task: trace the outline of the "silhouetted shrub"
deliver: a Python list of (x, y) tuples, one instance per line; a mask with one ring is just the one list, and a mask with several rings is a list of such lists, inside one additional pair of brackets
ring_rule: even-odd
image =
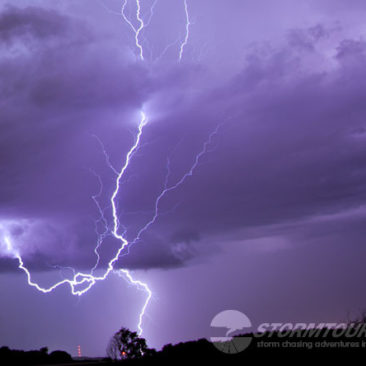
[(50, 353), (49, 358), (50, 362), (53, 363), (68, 363), (73, 361), (72, 357), (66, 352), (64, 351), (57, 350)]

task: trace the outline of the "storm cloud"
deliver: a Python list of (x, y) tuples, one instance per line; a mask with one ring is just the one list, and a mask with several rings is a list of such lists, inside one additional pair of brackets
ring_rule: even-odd
[[(56, 10), (28, 7), (4, 6), (0, 19), (0, 35), (3, 53), (0, 75), (2, 88), (1, 149), (1, 168), (2, 182), (0, 190), (1, 216), (18, 226), (27, 221), (20, 236), (21, 248), (31, 268), (44, 268), (46, 263), (88, 268), (94, 260), (93, 247), (95, 243), (94, 221), (98, 214), (91, 198), (100, 188), (95, 172), (103, 178), (102, 204), (106, 207), (113, 184), (113, 172), (108, 171), (99, 142), (103, 142), (116, 169), (121, 166), (124, 154), (131, 145), (139, 109), (150, 103), (153, 120), (146, 130), (142, 147), (134, 159), (119, 197), (120, 217), (128, 229), (127, 234), (130, 240), (148, 220), (164, 181), (167, 157), (171, 164), (170, 184), (174, 184), (190, 168), (208, 135), (216, 125), (221, 124), (208, 153), (202, 157), (194, 175), (161, 202), (161, 216), (121, 264), (138, 268), (182, 266), (197, 255), (210, 255), (200, 248), (200, 242), (213, 241), (213, 245), (227, 236), (246, 235), (247, 230), (259, 236), (269, 227), (303, 221), (326, 214), (331, 215), (362, 206), (365, 198), (365, 146), (364, 107), (366, 46), (362, 39), (342, 38), (342, 26), (314, 24), (309, 27), (288, 29), (284, 38), (273, 43), (259, 41), (251, 45), (235, 74), (227, 79), (214, 76), (195, 63), (167, 67), (158, 65), (151, 68), (129, 61), (124, 52), (81, 19)], [(38, 225), (50, 228), (54, 234), (39, 243)], [(108, 248), (116, 249), (112, 238)], [(105, 259), (112, 254), (106, 248)]]

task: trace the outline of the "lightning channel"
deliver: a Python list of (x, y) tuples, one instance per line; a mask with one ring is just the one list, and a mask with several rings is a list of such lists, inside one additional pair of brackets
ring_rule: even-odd
[(152, 5), (150, 9), (150, 15), (144, 27), (145, 28), (149, 26), (153, 17), (154, 13), (154, 10), (156, 5), (158, 1), (159, 0), (155, 0)]
[(184, 7), (186, 20), (185, 31), (185, 36), (183, 41), (180, 47), (179, 56), (179, 62), (182, 60), (184, 49), (188, 42), (190, 29), (190, 24), (191, 26), (190, 20), (188, 6), (187, 0), (184, 0)]
[(139, 57), (143, 62), (144, 58), (144, 53), (143, 48), (140, 42), (139, 36), (144, 27), (144, 22), (141, 16), (141, 7), (140, 0), (136, 0), (136, 19), (138, 23), (138, 27), (134, 26), (127, 16), (125, 12), (125, 9), (128, 3), (128, 0), (124, 0), (121, 10), (121, 14), (123, 18), (130, 27), (134, 33), (135, 37), (135, 44), (137, 48), (139, 51)]
[[(97, 236), (97, 244), (95, 248), (94, 247), (94, 252), (97, 258), (96, 262), (94, 266), (91, 270), (91, 275), (95, 271), (99, 264), (100, 260), (99, 249), (102, 244), (104, 240), (109, 234), (110, 230), (109, 229), (108, 222), (105, 216), (104, 211), (101, 206), (99, 202), (99, 198), (102, 194), (103, 190), (103, 183), (101, 178), (95, 171), (91, 169), (91, 171), (97, 179), (99, 184), (99, 189), (98, 193), (92, 196), (92, 199), (99, 213), (99, 218), (95, 222), (95, 232)], [(104, 230), (101, 234), (99, 231), (99, 225), (101, 222), (104, 227)], [(104, 149), (106, 157), (106, 161), (109, 162), (109, 157)], [(110, 164), (110, 166), (117, 175), (118, 173)]]
[[(143, 18), (141, 14), (141, 0), (135, 0), (136, 4), (136, 12), (135, 17), (137, 25), (134, 25), (133, 21), (127, 16), (126, 12), (126, 8), (129, 0), (124, 0), (122, 4), (121, 11), (121, 16), (131, 29), (133, 31), (135, 40), (135, 45), (138, 50), (139, 58), (144, 62), (144, 50), (140, 40), (140, 37), (142, 30), (149, 26), (154, 15), (154, 10), (158, 0), (154, 1), (150, 8), (150, 14), (148, 19), (145, 23)], [(183, 0), (185, 19), (185, 34), (183, 39), (180, 45), (179, 50), (178, 61), (181, 62), (183, 57), (185, 47), (188, 43), (189, 38), (190, 34), (190, 28), (191, 24), (188, 4), (188, 0)], [(176, 41), (171, 43), (164, 49), (163, 54), (165, 54), (170, 47), (176, 43)], [(161, 55), (158, 59), (159, 59), (163, 56)]]
[[(197, 167), (202, 156), (208, 152), (208, 148), (217, 132), (219, 126), (211, 133), (196, 156), (190, 168), (175, 184), (169, 185), (170, 172), (170, 159), (167, 160), (167, 173), (162, 190), (155, 200), (154, 210), (151, 218), (138, 232), (136, 237), (129, 243), (126, 237), (127, 229), (121, 225), (118, 216), (117, 198), (120, 192), (122, 178), (129, 166), (133, 157), (141, 146), (141, 140), (144, 128), (148, 122), (146, 114), (141, 110), (141, 117), (134, 143), (126, 155), (125, 160), (120, 170), (116, 169), (112, 164), (101, 140), (95, 136), (102, 148), (107, 166), (112, 170), (116, 177), (114, 190), (109, 200), (111, 205), (104, 209), (98, 202), (103, 190), (103, 183), (99, 175), (93, 172), (98, 180), (100, 189), (92, 198), (99, 212), (99, 217), (95, 224), (95, 231), (97, 235), (97, 242), (94, 251), (97, 258), (94, 267), (87, 273), (73, 271), (73, 278), (66, 278), (48, 287), (43, 287), (33, 280), (30, 272), (24, 262), (19, 250), (14, 246), (10, 234), (4, 235), (5, 252), (11, 257), (18, 261), (18, 268), (25, 273), (28, 285), (43, 293), (49, 293), (64, 285), (69, 285), (73, 295), (81, 296), (91, 289), (97, 282), (105, 280), (112, 271), (146, 293), (146, 298), (143, 306), (139, 314), (139, 319), (137, 327), (139, 336), (143, 331), (142, 324), (145, 313), (152, 296), (152, 292), (147, 284), (142, 281), (134, 279), (131, 273), (126, 269), (114, 269), (115, 265), (124, 250), (139, 241), (142, 235), (149, 227), (155, 223), (160, 214), (159, 209), (162, 199), (170, 192), (176, 189), (186, 181), (194, 172)], [(144, 61), (144, 50), (141, 40), (141, 35), (144, 29), (149, 26), (154, 14), (154, 9), (158, 0), (154, 1), (150, 9), (150, 15), (145, 24), (141, 11), (141, 0), (135, 0), (136, 6), (135, 20), (131, 20), (126, 13), (126, 9), (129, 0), (124, 0), (120, 12), (123, 19), (134, 33), (135, 44), (140, 60)], [(100, 261), (99, 249), (108, 235), (111, 235), (121, 243), (113, 258), (110, 259), (104, 272), (100, 275), (94, 275)], [(189, 41), (191, 24), (188, 4), (188, 0), (184, 0), (185, 24), (185, 35), (180, 45), (178, 61), (181, 62), (183, 57), (185, 48)], [(109, 223), (104, 213), (107, 208), (112, 210), (112, 224)], [(173, 44), (178, 42), (178, 40), (164, 48), (161, 58)], [(101, 222), (105, 230), (100, 232), (98, 228)]]
[[(107, 152), (103, 143), (100, 138), (96, 135), (92, 135), (92, 137), (94, 137), (96, 139), (100, 146), (103, 154), (104, 155), (107, 166), (117, 175), (118, 175), (118, 172), (113, 165), (110, 160), (110, 158)], [(95, 175), (94, 171), (93, 174)]]
[(130, 283), (136, 286), (144, 291), (148, 294), (146, 298), (143, 306), (141, 310), (139, 315), (138, 330), (138, 335), (140, 336), (143, 332), (142, 324), (146, 309), (151, 299), (152, 295), (152, 293), (150, 289), (147, 284), (139, 280), (134, 279), (129, 271), (125, 269), (121, 269), (116, 273), (119, 275), (123, 274), (128, 280)]
[(170, 166), (170, 160), (168, 157), (167, 164), (167, 172), (164, 184), (164, 187), (159, 195), (156, 199), (154, 207), (154, 214), (150, 221), (148, 221), (145, 225), (137, 234), (137, 235), (133, 241), (131, 241), (130, 246), (132, 246), (141, 239), (141, 235), (147, 230), (148, 230), (150, 226), (154, 224), (159, 216), (159, 208), (161, 200), (170, 192), (176, 189), (180, 186), (185, 182), (187, 178), (191, 177), (199, 164), (200, 159), (208, 152), (208, 148), (212, 142), (213, 139), (217, 134), (222, 124), (218, 124), (214, 130), (210, 134), (207, 139), (204, 143), (201, 149), (195, 157), (193, 163), (190, 168), (174, 185), (168, 186), (168, 182), (171, 171)]
[[(98, 276), (93, 273), (99, 263), (99, 256), (98, 249), (107, 233), (108, 224), (98, 200), (103, 188), (100, 178), (96, 173), (99, 178), (100, 188), (99, 192), (95, 195), (92, 198), (98, 208), (100, 215), (100, 220), (104, 222), (106, 231), (102, 233), (98, 240), (95, 250), (97, 257), (97, 262), (89, 274), (81, 272), (75, 273), (72, 279), (64, 279), (49, 287), (43, 287), (32, 280), (31, 273), (25, 265), (23, 260), (18, 250), (14, 246), (9, 236), (5, 234), (4, 239), (5, 245), (5, 253), (12, 258), (17, 259), (18, 263), (18, 268), (26, 274), (28, 285), (43, 293), (49, 293), (55, 290), (62, 285), (69, 285), (73, 295), (80, 296), (84, 294), (99, 281), (104, 281), (114, 269), (114, 265), (121, 253), (128, 243), (124, 236), (126, 232), (126, 230), (121, 234), (119, 233), (120, 223), (118, 217), (116, 199), (119, 193), (120, 187), (120, 182), (129, 165), (134, 154), (138, 150), (144, 128), (148, 121), (144, 112), (141, 112), (141, 119), (138, 127), (138, 131), (133, 145), (127, 153), (124, 164), (118, 174), (115, 185), (115, 189), (110, 199), (113, 217), (113, 228), (112, 232), (113, 236), (121, 242), (120, 246), (114, 257), (108, 263), (107, 268), (103, 275)], [(127, 269), (120, 269), (130, 283), (139, 287), (146, 291), (147, 297), (143, 307), (139, 315), (139, 321), (138, 326), (140, 336), (142, 331), (142, 320), (149, 302), (152, 294), (147, 284), (141, 281), (135, 280)], [(82, 289), (78, 289), (79, 286), (86, 286)]]

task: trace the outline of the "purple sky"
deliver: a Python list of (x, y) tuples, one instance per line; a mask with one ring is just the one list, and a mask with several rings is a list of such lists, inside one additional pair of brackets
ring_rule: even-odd
[[(144, 336), (152, 347), (210, 335), (209, 323), (215, 314), (228, 308), (243, 311), (254, 323), (274, 321), (341, 321), (366, 309), (366, 296), (363, 291), (366, 251), (366, 73), (366, 2), (339, 0), (188, 0), (191, 23), (189, 38), (180, 63), (178, 50), (185, 35), (184, 0), (158, 0), (149, 25), (140, 33), (146, 61), (140, 61), (131, 28), (121, 17), (122, 0), (36, 0), (0, 1), (0, 345), (26, 349), (47, 346), (75, 353), (79, 343), (85, 355), (103, 355), (110, 336), (122, 325), (135, 330), (145, 294), (113, 274), (81, 297), (72, 296), (67, 285), (46, 296), (27, 285), (26, 277), (6, 251), (5, 234), (10, 236), (35, 281), (46, 287), (72, 274), (70, 270), (56, 271), (55, 266), (73, 267), (86, 273), (94, 266), (98, 211), (92, 198), (101, 190), (96, 174), (102, 179), (103, 191), (97, 199), (110, 216), (109, 199), (115, 187), (115, 174), (108, 168), (99, 140), (103, 144), (113, 166), (119, 171), (136, 135), (142, 109), (150, 119), (142, 135), (141, 145), (125, 174), (117, 200), (119, 221), (127, 228), (126, 237), (130, 241), (153, 214), (155, 201), (165, 182), (168, 157), (170, 161), (169, 185), (173, 185), (189, 170), (212, 130), (221, 125), (193, 174), (181, 186), (164, 197), (159, 206), (160, 217), (115, 266), (130, 269), (136, 278), (146, 281), (154, 294), (143, 322)], [(120, 244), (109, 236), (101, 247), (101, 272)], [(148, 20), (153, 0), (141, 0), (143, 19)], [(134, 0), (130, 0), (126, 11), (132, 20)]]

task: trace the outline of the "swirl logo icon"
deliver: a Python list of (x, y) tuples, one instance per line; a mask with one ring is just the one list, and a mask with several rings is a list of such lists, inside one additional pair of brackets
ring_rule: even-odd
[(223, 330), (224, 335), (220, 336), (210, 337), (211, 341), (216, 348), (222, 352), (229, 354), (236, 354), (241, 352), (245, 350), (250, 344), (252, 340), (252, 336), (242, 336), (239, 334), (245, 332), (245, 328), (249, 328), (252, 326), (251, 322), (247, 316), (241, 312), (236, 310), (225, 310), (216, 315), (212, 320), (210, 324), (212, 328), (224, 328), (228, 331)]

